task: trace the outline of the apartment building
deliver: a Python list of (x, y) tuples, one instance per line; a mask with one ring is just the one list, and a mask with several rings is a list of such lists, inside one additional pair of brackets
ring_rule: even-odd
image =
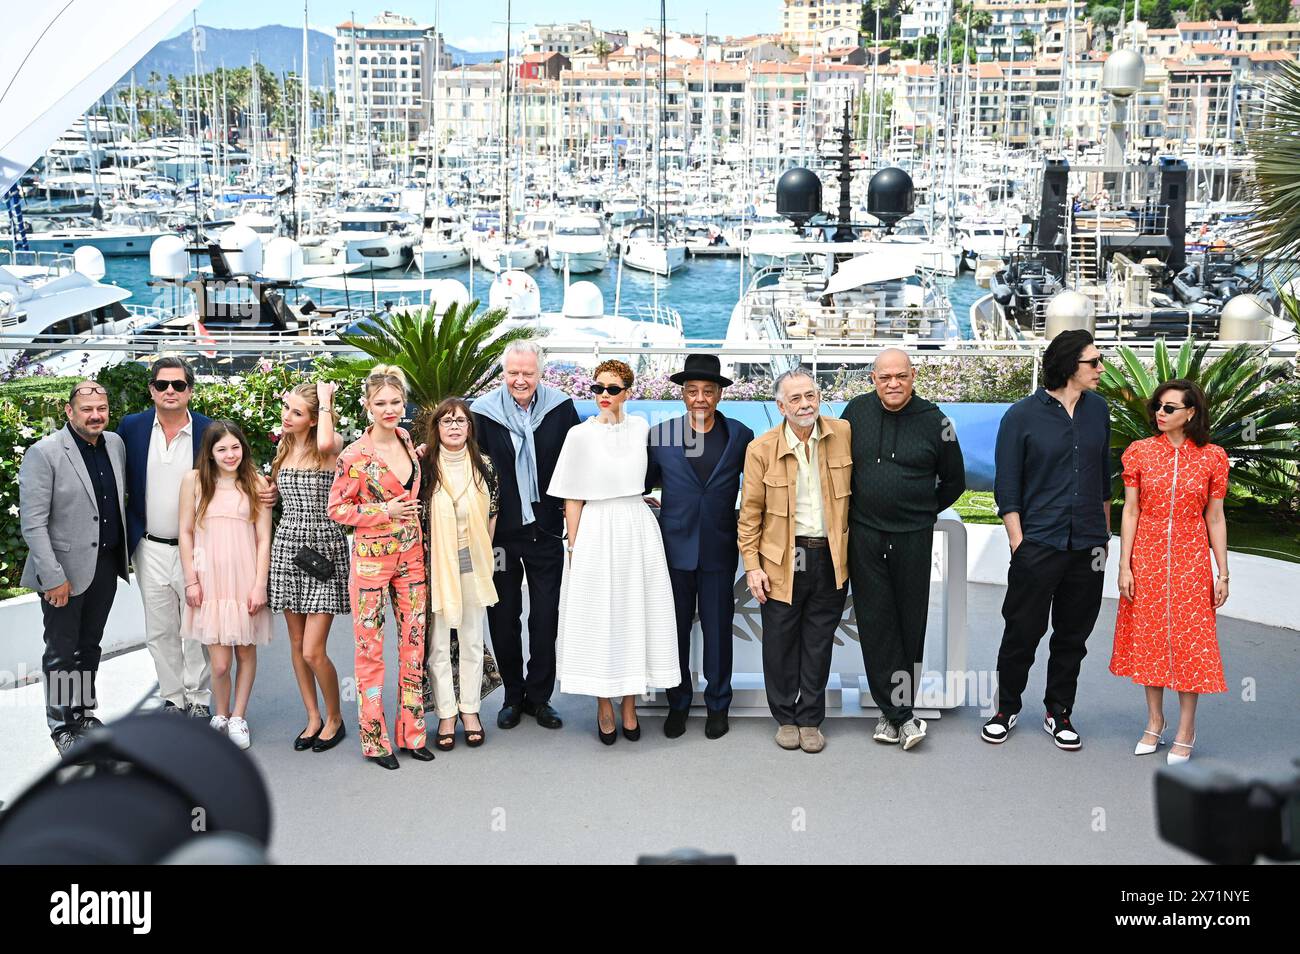
[[(973, 5), (974, 12), (986, 12), (992, 21), (979, 40), (977, 51), (979, 58), (1002, 61), (1015, 60), (1032, 61), (1037, 54), (1036, 49), (1050, 24), (1065, 20), (1068, 14), (1069, 0), (1046, 0), (1040, 3), (1000, 3), (978, 2)], [(1034, 44), (1026, 43), (1021, 37), (1027, 33), (1033, 36)]]
[[(626, 43), (626, 34), (610, 34), (595, 28), (589, 19), (577, 23), (559, 24), (536, 24), (526, 32), (523, 40), (522, 51), (523, 55), (551, 53), (558, 53), (568, 56), (590, 47), (598, 40), (602, 39), (614, 46)], [(614, 39), (621, 40), (615, 44)]]
[(1164, 120), (1166, 142), (1185, 143), (1196, 148), (1213, 150), (1229, 146), (1233, 139), (1230, 122), (1231, 104), (1235, 86), (1232, 65), (1225, 59), (1215, 61), (1190, 63), (1167, 59), (1163, 64), (1168, 75), (1167, 98)]
[(784, 0), (781, 41), (799, 48), (815, 46), (820, 32), (829, 28), (848, 28), (856, 30), (862, 19), (862, 0)]
[(424, 106), (431, 95), (433, 72), (450, 66), (450, 57), (443, 51), (441, 39), (431, 25), (418, 23), (410, 18), (385, 11), (369, 23), (343, 22), (335, 27), (335, 86), (338, 105), (345, 122), (355, 130), (368, 123), (371, 128), (385, 131), (398, 138), (415, 138), (424, 127), (427, 111)]
[[(900, 18), (900, 39), (916, 42), (921, 36), (933, 35), (938, 37), (943, 31), (943, 26), (950, 7), (949, 0), (913, 0), (910, 6), (905, 8)], [(871, 22), (874, 27), (874, 17)]]

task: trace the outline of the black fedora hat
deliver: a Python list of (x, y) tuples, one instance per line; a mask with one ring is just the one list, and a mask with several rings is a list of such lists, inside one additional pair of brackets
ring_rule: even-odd
[(683, 386), (689, 380), (713, 382), (725, 387), (733, 383), (731, 379), (721, 375), (719, 358), (713, 354), (688, 354), (685, 360), (685, 365), (683, 370), (670, 376), (670, 380)]

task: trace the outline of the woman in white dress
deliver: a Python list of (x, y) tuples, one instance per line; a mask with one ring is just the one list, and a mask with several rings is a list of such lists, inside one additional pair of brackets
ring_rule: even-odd
[(561, 590), (557, 647), (557, 672), (561, 692), (597, 697), (598, 734), (604, 744), (614, 744), (618, 731), (612, 699), (620, 696), (623, 735), (633, 742), (641, 735), (635, 707), (636, 695), (680, 683), (673, 595), (658, 524), (642, 497), (647, 464), (648, 421), (622, 411), (635, 375), (627, 364), (612, 359), (596, 367), (593, 387), (600, 413), (568, 431), (547, 492), (565, 500), (568, 552)]

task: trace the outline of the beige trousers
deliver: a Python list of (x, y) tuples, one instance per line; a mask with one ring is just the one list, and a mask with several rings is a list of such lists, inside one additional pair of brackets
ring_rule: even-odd
[[(446, 613), (434, 613), (431, 650), (429, 657), (429, 673), (433, 688), (435, 708), (439, 719), (453, 718), (459, 712), (478, 713), (480, 709), (486, 615), (486, 608), (471, 602), (462, 606), (462, 623), (457, 629), (459, 660), (458, 670), (460, 699), (456, 698), (450, 653), (452, 628), (447, 623)], [(460, 582), (462, 594), (474, 592), (473, 574), (461, 574)]]
[(152, 657), (158, 677), (160, 697), (183, 709), (190, 704), (210, 706), (210, 666), (206, 647), (195, 640), (183, 639), (180, 634), (185, 601), (185, 586), (179, 548), (141, 538), (134, 552), (133, 563), (144, 609), (146, 645)]

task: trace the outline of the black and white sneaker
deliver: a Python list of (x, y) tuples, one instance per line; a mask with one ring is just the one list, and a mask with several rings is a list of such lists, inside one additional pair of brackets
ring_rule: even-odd
[(1048, 713), (1045, 717), (1043, 725), (1044, 730), (1052, 736), (1055, 744), (1059, 748), (1072, 751), (1080, 749), (1082, 745), (1081, 737), (1071, 724), (1069, 717), (1065, 715), (1057, 716)]
[(989, 719), (981, 729), (981, 736), (984, 741), (994, 744), (1000, 744), (1005, 742), (1011, 731), (1016, 725), (1018, 718), (1018, 714), (1005, 714), (999, 711), (995, 716)]

